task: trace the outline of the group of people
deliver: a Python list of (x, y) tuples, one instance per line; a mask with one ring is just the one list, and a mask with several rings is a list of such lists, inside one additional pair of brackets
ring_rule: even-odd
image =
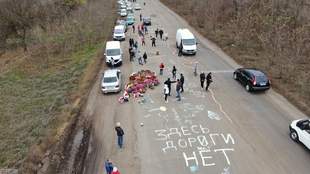
[[(176, 95), (177, 101), (181, 101), (181, 93), (184, 92), (184, 83), (185, 81), (184, 76), (181, 72), (180, 74), (180, 78), (176, 79), (176, 76), (177, 70), (175, 66), (173, 66), (172, 71), (172, 76), (173, 80), (172, 81), (169, 77), (164, 83), (164, 99), (167, 104), (168, 102), (168, 96), (171, 96), (171, 85), (174, 83), (176, 83)], [(164, 74), (163, 73), (164, 65), (162, 62), (160, 65), (160, 75)]]
[(212, 75), (210, 71), (207, 75), (203, 72), (201, 72), (200, 76), (201, 88), (204, 88), (204, 84), (206, 80), (206, 85), (205, 89), (207, 92), (210, 85), (213, 81), (212, 79)]
[(165, 33), (163, 29), (158, 29), (158, 27), (155, 31), (155, 37), (157, 38), (159, 34), (160, 39), (163, 40), (167, 40), (168, 38), (168, 34), (166, 31)]
[(146, 64), (147, 60), (148, 57), (146, 52), (142, 53), (144, 54), (142, 56), (141, 53), (138, 49), (138, 42), (136, 41), (132, 38), (130, 38), (129, 41), (129, 55), (130, 61), (134, 61), (134, 58), (137, 58), (138, 59), (138, 63), (141, 65)]

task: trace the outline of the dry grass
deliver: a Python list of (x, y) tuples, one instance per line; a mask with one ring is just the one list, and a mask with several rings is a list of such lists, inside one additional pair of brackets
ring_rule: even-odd
[[(103, 48), (105, 40), (110, 36), (115, 17), (113, 10), (114, 5), (112, 0), (93, 0), (79, 8), (70, 15), (63, 19), (62, 23), (52, 24), (44, 31), (39, 28), (32, 29), (32, 42), (28, 52), (19, 54), (21, 52), (9, 52), (0, 57), (1, 68), (0, 77), (0, 115), (0, 168), (5, 167), (19, 167), (27, 155), (30, 154), (33, 161), (39, 161), (43, 153), (57, 141), (72, 119), (70, 114), (75, 107), (72, 102), (86, 94), (92, 80), (88, 78), (81, 83), (81, 76), (93, 77), (94, 72), (89, 70), (85, 71), (89, 64), (98, 63), (98, 53)], [(19, 59), (22, 55), (23, 59)], [(51, 137), (46, 138), (47, 135)]]
[(257, 0), (241, 1), (237, 0), (233, 1), (221, 0), (216, 1), (208, 0), (203, 1), (199, 0), (184, 1), (180, 0), (160, 0), (165, 4), (182, 16), (202, 34), (216, 43), (226, 52), (232, 56), (235, 60), (246, 67), (255, 67), (266, 71), (272, 80), (273, 87), (285, 96), (298, 107), (310, 115), (310, 71), (310, 33), (309, 10), (310, 6), (305, 4), (307, 1), (303, 0), (293, 3), (281, 0), (275, 1), (263, 1)]

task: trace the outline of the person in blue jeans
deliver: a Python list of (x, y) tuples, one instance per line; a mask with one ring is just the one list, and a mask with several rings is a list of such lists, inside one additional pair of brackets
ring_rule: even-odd
[(118, 145), (121, 149), (123, 145), (123, 138), (124, 132), (122, 128), (121, 127), (120, 122), (118, 122), (117, 121), (116, 126), (115, 128), (118, 139)]
[(105, 162), (105, 167), (107, 174), (111, 174), (113, 170), (113, 164), (112, 163), (108, 158)]

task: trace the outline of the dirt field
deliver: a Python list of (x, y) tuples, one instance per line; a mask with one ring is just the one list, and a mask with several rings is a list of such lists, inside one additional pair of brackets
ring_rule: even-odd
[[(114, 23), (116, 15), (111, 15), (115, 5), (108, 0), (102, 1), (92, 1), (83, 7), (81, 11), (74, 12), (72, 18), (66, 18), (67, 24), (57, 24), (57, 31), (49, 28), (48, 34), (38, 30), (34, 31), (37, 34), (27, 52), (25, 52), (21, 49), (10, 49), (0, 56), (0, 115), (0, 168), (15, 168), (19, 169), (23, 168), (22, 173), (32, 173), (46, 166), (48, 158), (57, 156), (61, 159), (64, 148), (71, 139), (70, 135), (77, 130), (75, 126), (87, 129), (87, 122), (79, 119), (81, 107), (92, 83), (96, 76), (101, 63), (101, 58), (105, 40), (109, 37)], [(76, 25), (75, 29), (79, 28), (78, 32), (70, 32), (69, 27), (69, 20), (75, 18), (75, 25), (84, 24), (79, 22), (84, 21), (88, 22), (87, 27), (80, 28)], [(92, 11), (81, 17), (80, 12)], [(35, 40), (44, 37), (46, 42)], [(75, 35), (81, 35), (78, 39)]]

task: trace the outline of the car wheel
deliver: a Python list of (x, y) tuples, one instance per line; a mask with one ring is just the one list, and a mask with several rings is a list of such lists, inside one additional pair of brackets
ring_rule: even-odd
[(251, 88), (249, 84), (248, 84), (245, 86), (246, 90), (246, 91), (250, 92), (251, 90)]
[(293, 141), (298, 142), (299, 140), (297, 132), (295, 130), (291, 130), (290, 135), (290, 136)]
[(237, 78), (237, 74), (235, 73), (233, 73), (233, 77), (235, 80), (239, 80)]

